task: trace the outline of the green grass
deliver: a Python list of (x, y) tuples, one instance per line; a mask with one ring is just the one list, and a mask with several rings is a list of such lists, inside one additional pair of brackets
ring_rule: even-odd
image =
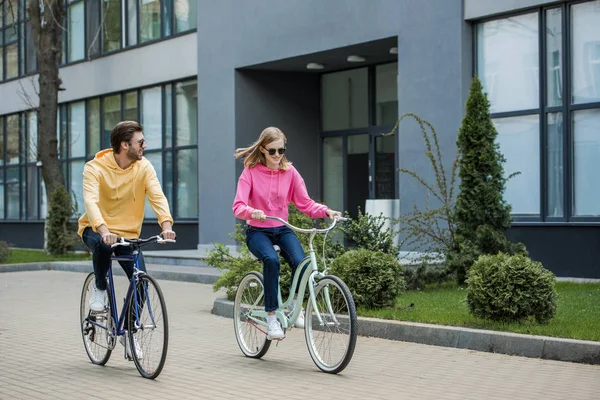
[(397, 320), (466, 327), (538, 335), (567, 338), (600, 341), (600, 283), (587, 283), (557, 282), (556, 286), (558, 294), (558, 306), (556, 316), (546, 325), (541, 325), (531, 321), (526, 321), (522, 323), (501, 323), (475, 318), (469, 314), (466, 302), (466, 290), (459, 288), (454, 284), (448, 283), (437, 285), (433, 285), (421, 291), (409, 291), (398, 297), (396, 307), (392, 309), (371, 310), (360, 308), (357, 313), (361, 316)]
[(34, 250), (14, 249), (11, 249), (11, 255), (4, 264), (12, 264), (29, 263), (40, 262), (63, 261), (91, 260), (91, 255), (84, 253), (74, 253), (61, 256), (55, 256), (44, 253), (42, 250)]

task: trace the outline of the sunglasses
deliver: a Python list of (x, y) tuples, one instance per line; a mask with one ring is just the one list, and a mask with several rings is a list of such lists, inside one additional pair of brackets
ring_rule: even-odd
[(286, 152), (286, 148), (273, 149), (269, 149), (265, 148), (265, 150), (267, 150), (269, 154), (270, 155), (272, 156), (276, 154), (276, 152), (280, 154), (278, 155), (282, 155)]

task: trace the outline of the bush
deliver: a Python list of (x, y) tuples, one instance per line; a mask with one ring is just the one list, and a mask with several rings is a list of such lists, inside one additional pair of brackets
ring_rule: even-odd
[(395, 255), (398, 254), (398, 246), (394, 245), (394, 239), (395, 233), (393, 228), (384, 226), (389, 219), (381, 214), (379, 216), (375, 216), (368, 214), (363, 214), (359, 207), (358, 212), (358, 217), (347, 222), (342, 229), (352, 247), (372, 250)]
[(6, 263), (11, 254), (11, 251), (7, 242), (3, 241), (0, 241), (0, 263)]
[(423, 262), (416, 268), (406, 267), (404, 273), (404, 279), (406, 283), (405, 290), (419, 290), (424, 289), (426, 285), (436, 283), (442, 283), (454, 278), (453, 272), (444, 265), (429, 265)]
[(74, 250), (75, 245), (79, 240), (76, 231), (75, 225), (68, 222), (73, 212), (71, 199), (64, 186), (59, 186), (52, 194), (50, 201), (47, 220), (47, 249), (50, 254), (57, 255), (61, 255)]
[(339, 277), (347, 284), (351, 291), (357, 306), (361, 306), (369, 308), (380, 308), (393, 307), (397, 297), (404, 288), (403, 269), (394, 255), (364, 249), (350, 250), (334, 260), (331, 264), (329, 272)]
[(533, 316), (538, 323), (547, 323), (556, 313), (557, 302), (554, 275), (539, 263), (521, 254), (512, 256), (504, 253), (500, 253), (496, 255), (485, 255), (480, 257), (469, 270), (467, 281), (467, 303), (470, 313), (476, 317), (497, 321), (510, 322), (521, 321)]

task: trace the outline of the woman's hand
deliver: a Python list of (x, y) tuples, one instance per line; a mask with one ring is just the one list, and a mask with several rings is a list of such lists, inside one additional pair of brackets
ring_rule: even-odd
[(252, 218), (260, 221), (263, 222), (265, 221), (265, 213), (261, 210), (260, 210), (257, 209), (252, 212)]
[(342, 213), (341, 212), (329, 209), (326, 212), (327, 216), (333, 221), (336, 216), (341, 217), (342, 215)]

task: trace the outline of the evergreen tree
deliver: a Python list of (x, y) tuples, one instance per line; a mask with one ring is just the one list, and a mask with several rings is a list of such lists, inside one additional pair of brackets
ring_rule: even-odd
[(459, 284), (464, 283), (467, 271), (481, 254), (496, 254), (501, 251), (511, 254), (527, 252), (522, 244), (513, 244), (505, 237), (504, 232), (511, 225), (510, 206), (503, 198), (506, 183), (511, 176), (505, 178), (503, 166), (505, 159), (501, 153), (496, 139), (497, 133), (490, 116), (490, 104), (478, 78), (474, 76), (466, 106), (466, 113), (459, 131), (457, 142), (459, 158), (459, 192), (454, 208), (454, 220), (456, 224), (456, 238), (459, 245), (456, 251), (448, 255), (449, 266), (456, 271)]

